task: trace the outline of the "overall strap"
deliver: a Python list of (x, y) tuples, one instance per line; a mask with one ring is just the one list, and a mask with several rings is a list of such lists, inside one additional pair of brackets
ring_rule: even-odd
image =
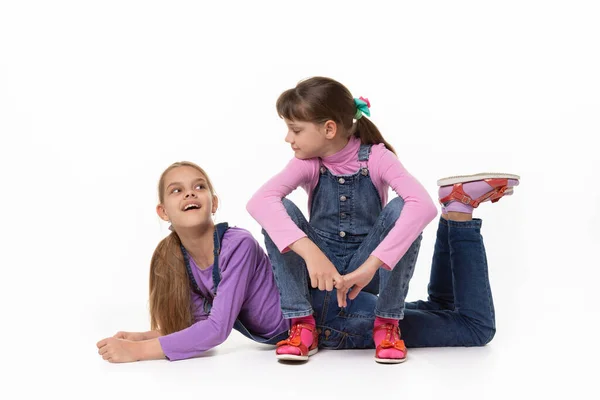
[(216, 295), (218, 286), (220, 282), (221, 278), (220, 270), (219, 265), (219, 256), (221, 248), (222, 241), (225, 233), (229, 227), (227, 222), (216, 224), (214, 234), (214, 255), (213, 272), (212, 270), (213, 278), (213, 295)]
[(190, 284), (191, 287), (194, 292), (202, 297), (203, 296), (201, 291), (193, 275), (190, 264), (189, 259), (189, 255), (188, 253), (182, 244), (180, 244), (180, 248), (183, 256), (184, 258), (184, 265), (185, 263), (186, 270)]
[[(220, 282), (221, 278), (218, 262), (218, 257), (220, 253), (221, 243), (226, 230), (229, 228), (227, 223), (225, 222), (215, 226), (214, 236), (214, 259), (212, 275), (213, 277), (213, 295), (216, 295), (217, 287)], [(193, 275), (189, 260), (189, 254), (181, 243), (180, 248), (182, 252), (187, 273), (192, 290), (198, 295), (202, 296), (202, 293)]]
[(359, 156), (359, 161), (368, 161), (372, 145), (370, 144), (361, 144), (360, 149), (358, 154)]

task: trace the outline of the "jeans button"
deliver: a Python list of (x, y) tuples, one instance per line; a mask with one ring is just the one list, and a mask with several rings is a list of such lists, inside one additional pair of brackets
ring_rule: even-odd
[(345, 213), (341, 213), (340, 216), (342, 219), (346, 218), (347, 214)]
[(341, 196), (340, 197), (340, 201), (341, 201), (343, 202), (347, 200), (347, 197), (343, 195)]
[(344, 231), (340, 231), (342, 232), (339, 232), (340, 237), (342, 237), (342, 238), (346, 236), (346, 233)]
[(345, 179), (343, 178), (339, 178), (338, 181), (340, 184), (344, 184), (345, 183)]

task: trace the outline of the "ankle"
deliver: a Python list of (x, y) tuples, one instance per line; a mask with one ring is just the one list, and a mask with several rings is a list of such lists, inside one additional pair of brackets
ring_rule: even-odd
[(472, 219), (472, 213), (468, 213), (456, 212), (451, 211), (446, 214), (442, 214), (442, 218), (448, 220), (464, 222), (465, 221), (471, 221)]
[(399, 325), (399, 319), (385, 318), (377, 316), (376, 316), (374, 323), (374, 327), (385, 324), (389, 324), (397, 326)]
[(302, 324), (306, 324), (314, 326), (316, 325), (316, 322), (313, 315), (309, 315), (307, 316), (295, 318), (291, 318), (293, 319), (291, 321), (292, 325), (299, 323)]

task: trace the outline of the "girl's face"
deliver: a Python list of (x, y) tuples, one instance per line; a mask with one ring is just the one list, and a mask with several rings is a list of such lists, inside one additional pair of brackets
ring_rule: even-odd
[(170, 221), (174, 229), (190, 228), (214, 223), (211, 218), (211, 214), (215, 213), (218, 205), (218, 198), (211, 193), (205, 176), (195, 168), (187, 166), (173, 168), (164, 176), (164, 203), (157, 205), (157, 213), (164, 221)]
[(290, 144), (295, 154), (295, 158), (306, 159), (318, 157), (322, 157), (325, 153), (328, 145), (327, 132), (325, 125), (321, 124), (318, 125), (311, 122), (295, 121), (284, 119), (288, 129), (285, 141)]

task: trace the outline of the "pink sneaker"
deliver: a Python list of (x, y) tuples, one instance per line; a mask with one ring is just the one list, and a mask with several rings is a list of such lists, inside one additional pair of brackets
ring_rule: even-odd
[(400, 338), (399, 325), (395, 324), (386, 323), (375, 326), (373, 330), (373, 336), (376, 347), (375, 361), (379, 363), (392, 364), (402, 363), (402, 362), (406, 361), (407, 351), (404, 341)]
[(451, 211), (467, 213), (471, 213), (473, 209), (478, 207), (480, 203), (487, 201), (496, 202), (505, 195), (511, 195), (513, 192), (513, 187), (518, 185), (520, 177), (517, 175), (502, 173), (479, 173), (473, 175), (457, 176), (449, 177), (438, 180), (439, 192), (439, 201), (442, 205), (442, 213), (452, 212)]
[(318, 334), (315, 325), (302, 323), (294, 323), (291, 328), (288, 339), (282, 340), (276, 344), (276, 353), (277, 359), (292, 361), (306, 361), (311, 356), (318, 352)]

